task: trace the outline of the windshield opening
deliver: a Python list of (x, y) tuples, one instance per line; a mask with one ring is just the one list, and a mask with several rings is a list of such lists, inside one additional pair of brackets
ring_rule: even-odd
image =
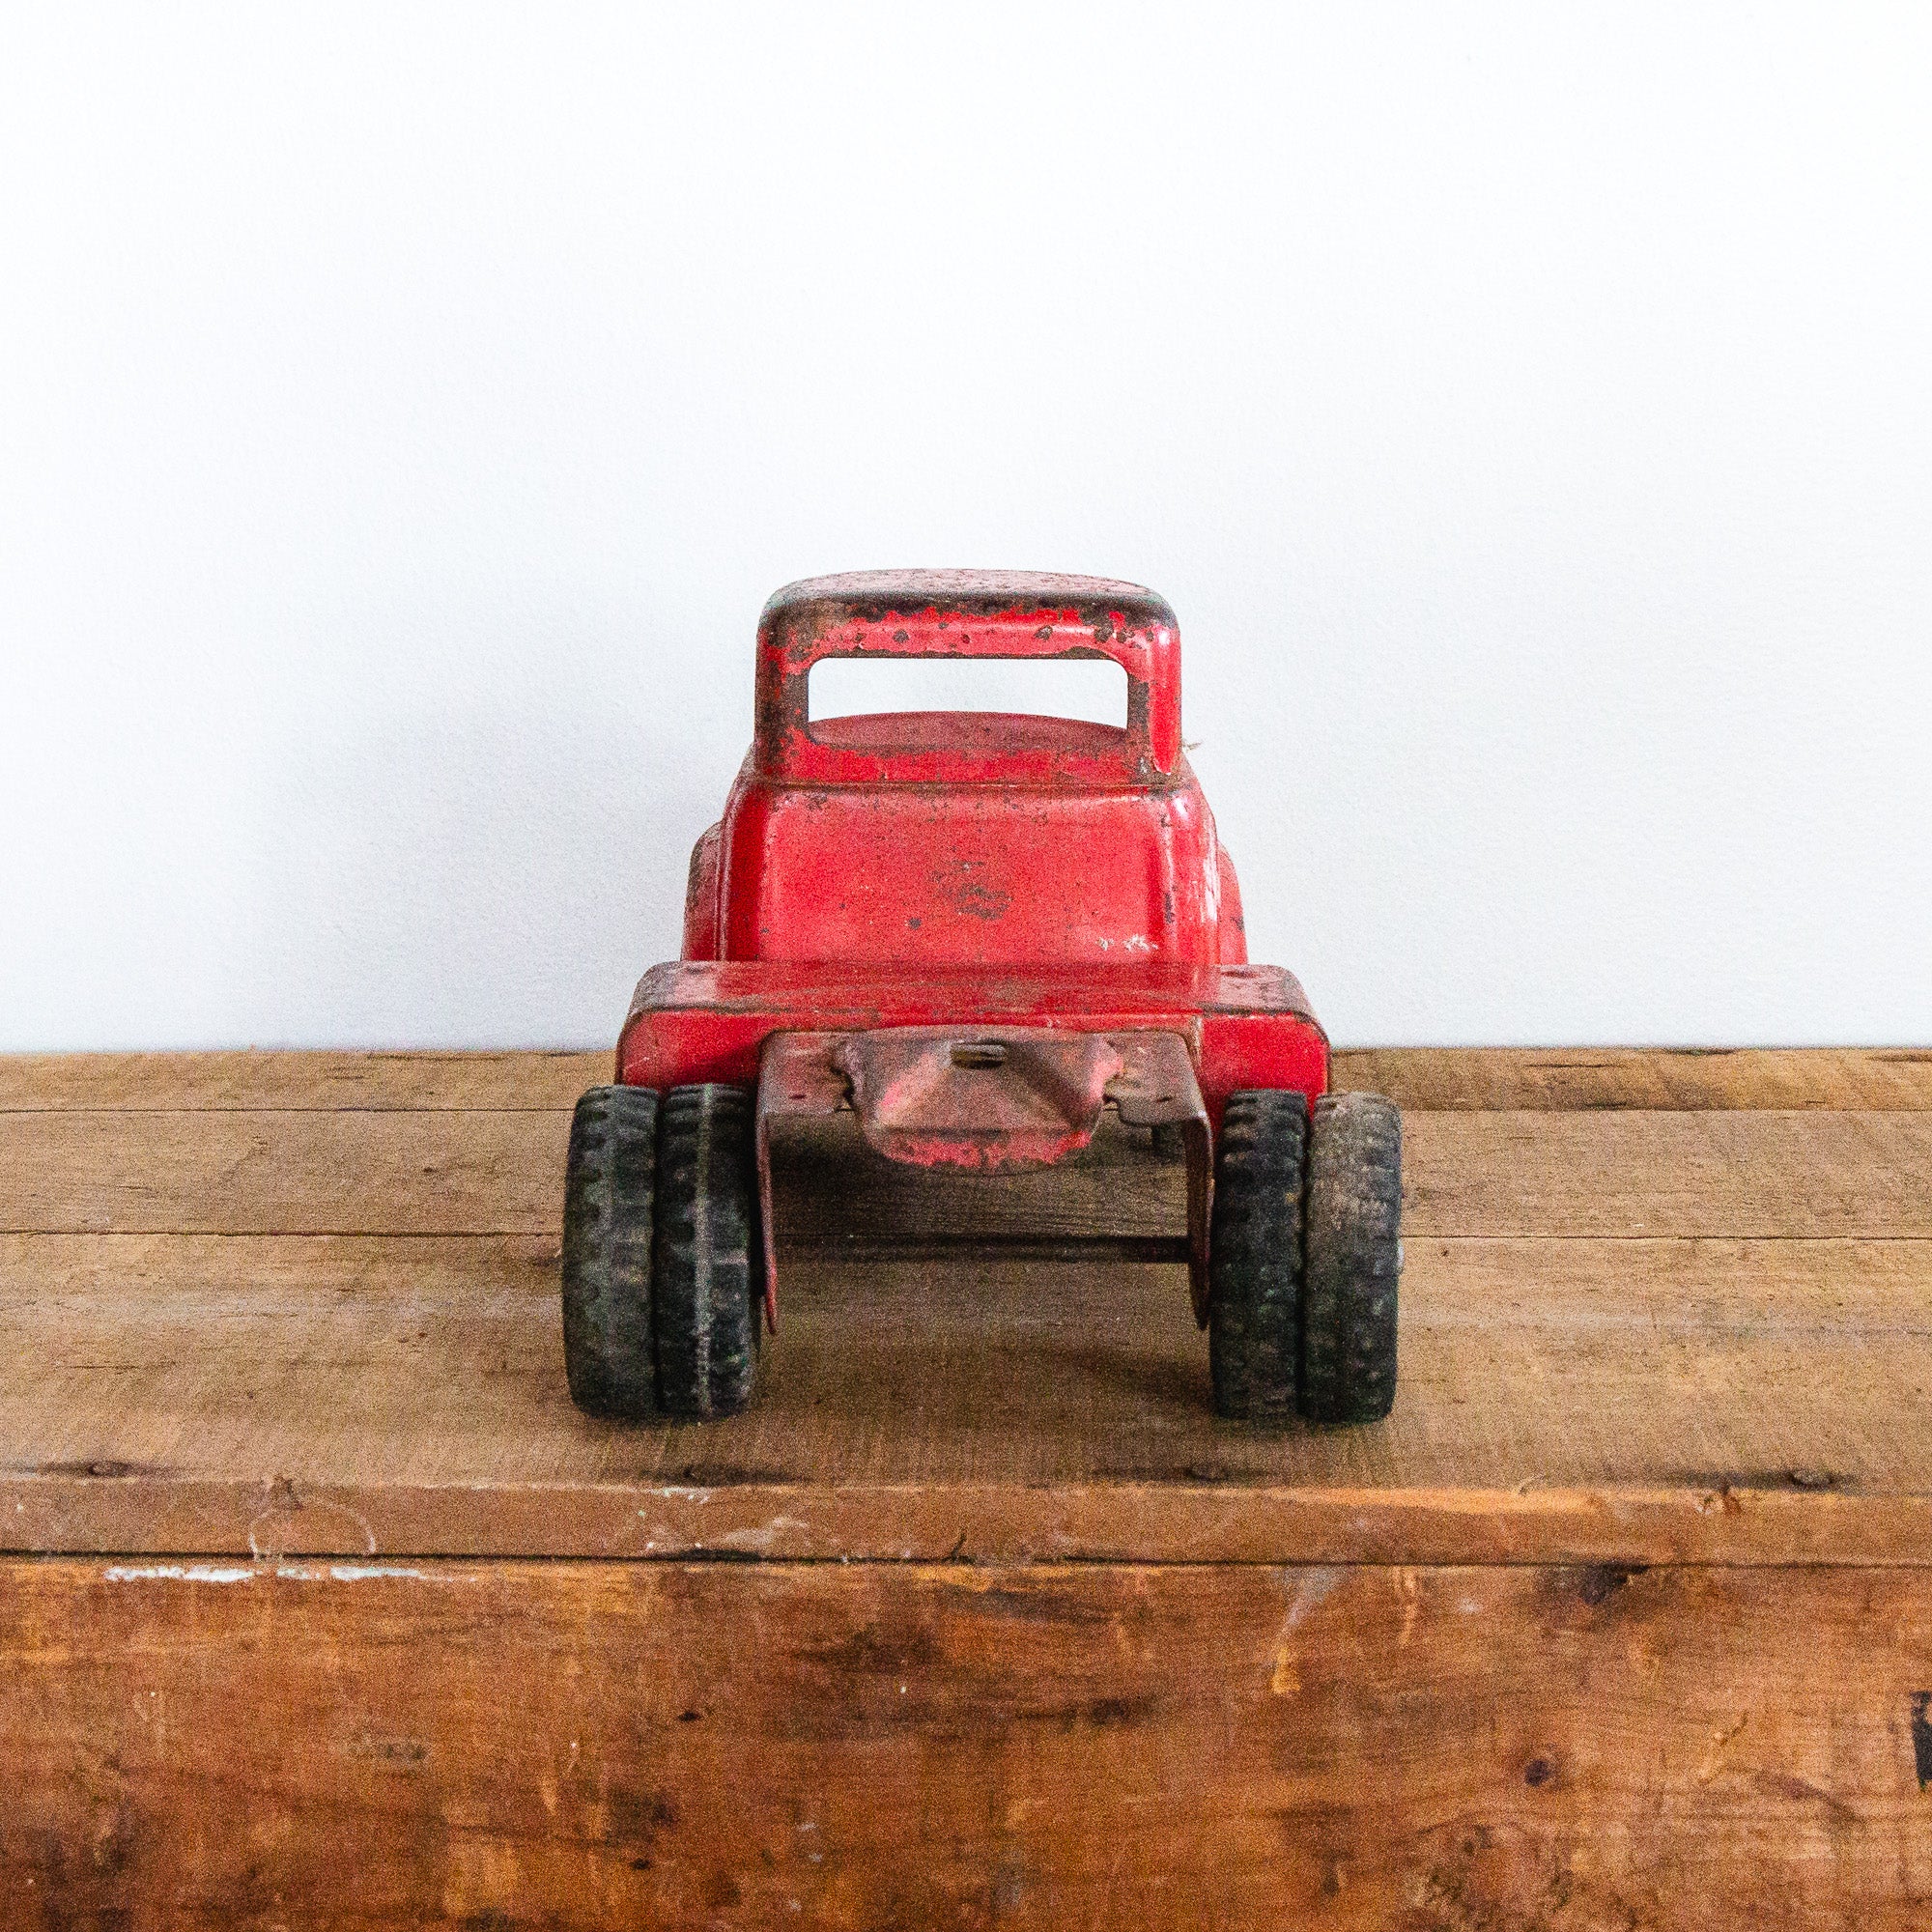
[(994, 713), (1057, 719), (1126, 728), (1129, 685), (1123, 667), (1109, 659), (878, 658), (835, 657), (818, 660), (808, 674), (809, 722), (901, 713)]

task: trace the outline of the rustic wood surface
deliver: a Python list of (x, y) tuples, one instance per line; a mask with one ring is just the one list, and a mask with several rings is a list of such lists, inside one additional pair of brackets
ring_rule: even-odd
[[(1665, 1110), (1792, 1108), (1932, 1111), (1932, 1048), (1685, 1049), (1592, 1048), (1340, 1049), (1333, 1057), (1336, 1086), (1381, 1092), (1417, 1111), (1525, 1109), (1567, 1111), (1605, 1107)], [(0, 1056), (0, 1110), (179, 1109), (569, 1109), (583, 1088), (610, 1078), (613, 1055), (603, 1051), (439, 1052), (242, 1051)]]
[(1920, 1572), (1200, 1566), (1037, 1567), (470, 1563), (242, 1566), (60, 1560), (0, 1567), (0, 1628), (10, 1633), (0, 1747), (17, 1793), (0, 1816), (0, 1860), (21, 1925), (55, 1892), (42, 1925), (394, 1925), (1342, 1926), (1368, 1932), (1584, 1932), (1636, 1926), (1922, 1932), (1932, 1892), (1932, 1832), (1914, 1749), (1932, 1669), (1932, 1600)]
[(1932, 1913), (1932, 1057), (1918, 1052), (1348, 1054), (1337, 1076), (1403, 1100), (1408, 1162), (1401, 1400), (1376, 1430), (1273, 1435), (1215, 1422), (1180, 1265), (1179, 1176), (1123, 1130), (1056, 1175), (1001, 1186), (909, 1176), (831, 1132), (792, 1142), (781, 1160), (782, 1317), (754, 1410), (707, 1429), (591, 1424), (564, 1397), (555, 1302), (556, 1215), (569, 1103), (609, 1055), (233, 1054), (0, 1059), (0, 1925), (1280, 1924), (1574, 1932), (1615, 1926), (1924, 1926)]

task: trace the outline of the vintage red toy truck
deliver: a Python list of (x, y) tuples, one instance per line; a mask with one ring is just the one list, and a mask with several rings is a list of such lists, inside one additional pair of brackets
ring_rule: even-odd
[[(775, 1122), (850, 1111), (869, 1146), (895, 1161), (979, 1171), (1051, 1163), (1091, 1142), (1104, 1108), (1185, 1150), (1193, 1311), (1208, 1332), (1213, 1403), (1226, 1417), (1356, 1424), (1386, 1415), (1395, 1395), (1401, 1141), (1398, 1110), (1378, 1095), (1328, 1094), (1329, 1045), (1292, 974), (1248, 963), (1236, 876), (1181, 746), (1179, 628), (1165, 601), (1136, 584), (1070, 576), (917, 571), (846, 574), (787, 585), (766, 603), (756, 640), (755, 739), (715, 824), (691, 858), (682, 957), (645, 974), (618, 1040), (615, 1084), (583, 1094), (570, 1135), (561, 1267), (566, 1366), (573, 1399), (596, 1415), (704, 1418), (743, 1407), (779, 1298), (768, 1151)], [(1050, 717), (927, 711), (813, 720), (807, 697), (811, 666), (839, 657), (1113, 659), (1126, 673), (1127, 712), (1121, 727)]]

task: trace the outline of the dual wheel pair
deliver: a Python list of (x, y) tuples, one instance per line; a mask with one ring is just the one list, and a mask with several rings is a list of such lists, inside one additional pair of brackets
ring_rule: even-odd
[(627, 1085), (585, 1092), (575, 1110), (568, 1154), (561, 1269), (566, 1369), (572, 1399), (585, 1412), (611, 1417), (700, 1419), (733, 1413), (749, 1402), (754, 1381), (762, 1316), (763, 1264), (758, 1227), (752, 1094), (742, 1087), (709, 1084), (675, 1088), (666, 1094)]
[(1216, 1412), (1229, 1417), (1280, 1422), (1294, 1414), (1323, 1425), (1379, 1421), (1392, 1407), (1397, 1379), (1397, 1299), (1400, 1269), (1401, 1128), (1399, 1109), (1382, 1096), (1361, 1094), (1323, 1094), (1311, 1109), (1299, 1092), (1243, 1091), (1229, 1096), (1217, 1145), (1209, 1258), (1208, 1333)]
[[(736, 1412), (751, 1399), (760, 1340), (763, 1265), (754, 1160), (753, 1094), (745, 1088), (713, 1084), (675, 1088), (666, 1096), (628, 1085), (591, 1089), (578, 1103), (569, 1146), (562, 1261), (563, 1323), (569, 1390), (581, 1409), (607, 1417), (700, 1419)], [(1224, 1417), (1364, 1423), (1385, 1416), (1395, 1396), (1401, 1121), (1392, 1103), (1366, 1094), (1322, 1096), (1312, 1113), (1300, 1093), (1245, 1091), (1229, 1097), (1217, 1149), (1210, 1255), (1209, 1340), (1214, 1406)]]

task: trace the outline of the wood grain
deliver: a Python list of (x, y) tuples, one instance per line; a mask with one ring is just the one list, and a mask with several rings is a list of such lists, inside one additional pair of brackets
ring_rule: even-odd
[[(1332, 1072), (1337, 1088), (1381, 1092), (1415, 1111), (1645, 1109), (1932, 1110), (1932, 1048), (1337, 1048)], [(585, 1051), (243, 1051), (175, 1053), (0, 1055), (0, 1111), (27, 1110), (443, 1108), (570, 1108), (582, 1091), (611, 1077), (612, 1052), (602, 1047)]]
[[(557, 1226), (569, 1117), (556, 1112), (484, 1110), (25, 1112), (0, 1115), (0, 1233), (549, 1234)], [(1932, 1114), (1798, 1111), (1685, 1113), (1614, 1110), (1577, 1114), (1509, 1111), (1405, 1115), (1406, 1229), (1412, 1236), (1932, 1236)], [(864, 1245), (939, 1233), (1063, 1238), (1176, 1234), (1184, 1229), (1179, 1168), (1152, 1160), (1144, 1137), (1119, 1128), (1057, 1168), (999, 1178), (934, 1174), (894, 1165), (862, 1146), (849, 1122), (822, 1122), (786, 1146), (793, 1180), (780, 1218), (786, 1238)]]
[(1932, 1111), (1932, 1048), (1761, 1048), (1757, 1049), (1487, 1048), (1374, 1048), (1338, 1051), (1333, 1059), (1333, 1083), (1339, 1088), (1383, 1093), (1413, 1111), (1755, 1110)]
[(0, 1114), (0, 1227), (7, 1232), (358, 1233), (386, 1234), (542, 1233), (557, 1226), (569, 1115), (549, 1110), (375, 1110), (50, 1112)]
[(611, 1078), (615, 1053), (608, 1047), (590, 1051), (232, 1051), (0, 1055), (0, 1111), (179, 1111), (404, 1109), (571, 1109), (582, 1091)]
[(1932, 1561), (1932, 1242), (1495, 1239), (1410, 1241), (1404, 1291), (1403, 1392), (1394, 1416), (1373, 1431), (1268, 1433), (1215, 1420), (1181, 1268), (950, 1258), (918, 1267), (796, 1254), (758, 1404), (738, 1418), (696, 1428), (595, 1424), (569, 1406), (561, 1377), (554, 1238), (61, 1236), (0, 1238), (0, 1544), (23, 1549), (657, 1554), (713, 1548), (799, 1556), (1024, 1558), (1039, 1554), (1242, 1560)]
[(723, 1924), (1362, 1926), (1407, 1932), (1603, 1932), (1611, 1927), (1915, 1928), (1932, 1921), (1932, 1107), (1923, 1054), (1508, 1054), (1349, 1056), (1339, 1076), (1402, 1097), (1409, 1162), (1400, 1402), (1373, 1430), (1271, 1434), (1214, 1420), (1180, 1266), (1133, 1258), (1179, 1230), (1179, 1175), (1121, 1130), (1065, 1170), (1002, 1187), (940, 1182), (875, 1161), (836, 1132), (789, 1144), (780, 1163), (784, 1320), (754, 1409), (705, 1429), (591, 1423), (564, 1396), (556, 1307), (557, 1205), (569, 1102), (607, 1056), (243, 1055), (0, 1066), (0, 1924), (33, 1927)]
[(1320, 1925), (1369, 1932), (1598, 1932), (1598, 1927), (1918, 1929), (1932, 1898), (1932, 1807), (1918, 1752), (1932, 1666), (1932, 1590), (1918, 1572), (1044, 1566), (1021, 1573), (886, 1565), (226, 1565), (13, 1561), (0, 1564), (0, 1751), (12, 1788), (0, 1817), (0, 1874), (16, 1926), (573, 1926), (805, 1923), (839, 1927)]

